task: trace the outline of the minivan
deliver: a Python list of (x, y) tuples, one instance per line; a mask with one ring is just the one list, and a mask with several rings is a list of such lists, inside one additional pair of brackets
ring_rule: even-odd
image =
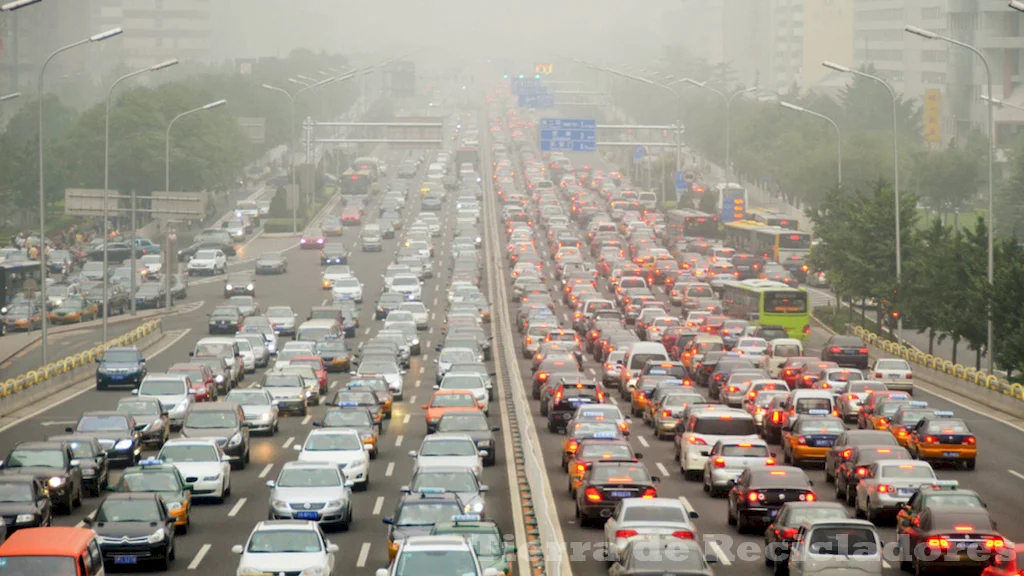
[(375, 224), (368, 224), (362, 228), (359, 235), (362, 251), (365, 252), (378, 252), (382, 250), (383, 235), (379, 226)]
[(620, 388), (625, 389), (633, 389), (644, 367), (648, 361), (659, 362), (668, 362), (670, 358), (662, 343), (648, 342), (634, 342), (627, 347), (624, 361), (620, 367)]
[(789, 573), (795, 576), (850, 574), (871, 576), (883, 574), (884, 563), (882, 555), (883, 546), (877, 529), (872, 523), (865, 520), (849, 519), (835, 519), (802, 523), (799, 529), (789, 554)]
[(302, 323), (296, 331), (295, 340), (316, 342), (325, 339), (329, 339), (344, 338), (342, 326), (335, 320), (329, 319), (319, 319), (317, 320), (308, 320)]

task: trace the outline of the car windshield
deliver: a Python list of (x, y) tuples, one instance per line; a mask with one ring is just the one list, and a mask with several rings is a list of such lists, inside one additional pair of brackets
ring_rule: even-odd
[(397, 374), (399, 370), (394, 362), (381, 362), (367, 361), (359, 365), (358, 374)]
[(123, 350), (107, 350), (102, 357), (102, 362), (109, 363), (136, 363), (138, 360), (138, 356), (135, 351)]
[(225, 399), (226, 402), (231, 402), (236, 403), (242, 406), (258, 406), (269, 405), (270, 401), (264, 392), (250, 391), (232, 390)]
[(299, 376), (291, 374), (264, 374), (263, 388), (300, 388), (304, 386), (302, 378)]
[(476, 407), (477, 404), (472, 394), (462, 394), (456, 393), (454, 394), (439, 394), (435, 395), (431, 402), (431, 407)]
[(876, 362), (875, 367), (876, 370), (887, 370), (906, 371), (910, 371), (910, 368), (906, 361), (899, 359), (881, 359)]
[(342, 486), (342, 481), (337, 469), (324, 467), (320, 468), (307, 468), (298, 467), (294, 468), (286, 468), (281, 472), (276, 485), (283, 488), (304, 487), (319, 488), (321, 487)]
[(906, 464), (882, 466), (880, 477), (888, 479), (893, 478), (928, 479), (936, 478), (931, 466), (907, 463)]
[(101, 505), (95, 514), (94, 521), (98, 523), (105, 522), (161, 522), (160, 509), (156, 501), (150, 497), (143, 499), (108, 499)]
[(3, 464), (4, 468), (23, 468), (38, 467), (61, 468), (65, 467), (64, 453), (60, 450), (54, 449), (37, 450), (27, 449), (15, 449)]
[(166, 463), (183, 462), (208, 462), (219, 461), (218, 451), (213, 445), (195, 444), (173, 444), (171, 445), (165, 445), (160, 452), (158, 458)]
[(484, 385), (480, 378), (474, 375), (454, 375), (450, 374), (445, 376), (441, 383), (441, 388), (448, 390), (458, 390), (482, 388)]
[(490, 429), (485, 417), (481, 414), (463, 414), (453, 413), (444, 416), (438, 424), (438, 432), (462, 432), (489, 431)]
[(975, 494), (967, 493), (949, 493), (933, 492), (927, 496), (927, 506), (964, 506), (978, 508), (984, 508), (985, 506), (980, 497)]
[(278, 318), (285, 317), (291, 317), (294, 313), (291, 308), (287, 307), (276, 306), (272, 306), (267, 308), (265, 315), (269, 318), (270, 317)]
[(21, 482), (0, 482), (0, 503), (21, 503), (34, 501), (34, 495), (31, 482), (27, 481)]
[(359, 288), (360, 286), (359, 281), (354, 278), (342, 278), (334, 281), (333, 285), (336, 289), (338, 287), (347, 288)]
[[(411, 502), (401, 506), (394, 524), (400, 526), (430, 526), (440, 522), (449, 522), (453, 516), (463, 513), (460, 508), (454, 501), (428, 502)], [(434, 574), (439, 573), (436, 566), (428, 567), (423, 574)], [(475, 569), (471, 569), (468, 574), (476, 574)]]
[(132, 492), (177, 492), (182, 488), (176, 475), (170, 471), (163, 471), (159, 472), (128, 472), (123, 474), (118, 487), (123, 491)]
[(477, 455), (477, 449), (475, 445), (471, 440), (451, 439), (429, 439), (423, 442), (419, 455), (424, 456), (473, 456)]
[(769, 457), (769, 448), (764, 445), (739, 444), (737, 445), (727, 445), (722, 447), (721, 451), (721, 455), (727, 457)]
[(876, 533), (873, 529), (849, 526), (851, 527), (820, 527), (813, 530), (809, 538), (808, 549), (809, 554), (849, 556), (870, 556), (878, 553), (878, 541)]
[(397, 565), (395, 569), (395, 576), (418, 576), (424, 574), (451, 574), (472, 575), (478, 573), (477, 563), (469, 550), (417, 550), (403, 553), (399, 556)]
[(592, 482), (607, 483), (623, 482), (630, 483), (649, 483), (651, 479), (649, 474), (644, 467), (628, 464), (616, 465), (598, 466), (593, 469), (590, 477)]
[(688, 515), (681, 506), (671, 505), (647, 506), (629, 506), (624, 509), (621, 521), (629, 522), (659, 522), (688, 523)]
[(197, 252), (194, 258), (198, 260), (213, 260), (216, 256), (216, 252), (211, 250), (202, 250)]
[(247, 553), (262, 554), (307, 553), (314, 553), (322, 551), (321, 539), (317, 531), (305, 529), (289, 529), (287, 530), (260, 530), (253, 533), (250, 539), (247, 549)]
[(94, 448), (93, 443), (87, 440), (82, 441), (71, 441), (67, 443), (71, 449), (74, 458), (93, 458), (101, 451)]
[(428, 488), (442, 488), (451, 492), (475, 492), (479, 489), (475, 474), (469, 469), (462, 471), (428, 471), (417, 473), (410, 489), (414, 492)]
[(809, 435), (820, 434), (839, 434), (845, 430), (844, 424), (838, 420), (818, 418), (803, 421), (802, 423), (798, 418), (798, 422), (797, 426), (801, 434)]
[(373, 423), (372, 418), (365, 410), (335, 410), (327, 412), (324, 417), (322, 424), (325, 427), (370, 427)]
[(233, 411), (224, 410), (222, 411), (194, 411), (189, 413), (184, 424), (185, 428), (202, 429), (212, 429), (233, 428), (238, 426), (237, 414)]
[(362, 450), (363, 446), (359, 436), (355, 434), (335, 434), (316, 434), (310, 435), (303, 447), (303, 451), (347, 451)]
[(146, 379), (140, 388), (139, 395), (158, 395), (165, 396), (186, 394), (185, 381), (182, 379)]
[(97, 432), (126, 432), (129, 427), (127, 419), (123, 416), (119, 415), (115, 415), (93, 416), (87, 415), (81, 417), (76, 428), (78, 432), (86, 433)]

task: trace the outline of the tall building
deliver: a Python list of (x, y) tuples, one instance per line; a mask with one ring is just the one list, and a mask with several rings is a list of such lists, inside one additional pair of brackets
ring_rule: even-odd
[(771, 51), (774, 87), (782, 92), (795, 85), (804, 90), (812, 89), (830, 73), (820, 65), (823, 60), (842, 62), (852, 62), (854, 23), (854, 0), (771, 0), (769, 21), (773, 32)]
[(106, 29), (119, 26), (125, 29), (125, 34), (116, 40), (121, 52), (121, 61), (127, 68), (136, 69), (175, 57), (183, 62), (210, 62), (212, 58), (213, 35), (211, 18), (214, 0), (93, 0), (92, 15), (98, 29)]

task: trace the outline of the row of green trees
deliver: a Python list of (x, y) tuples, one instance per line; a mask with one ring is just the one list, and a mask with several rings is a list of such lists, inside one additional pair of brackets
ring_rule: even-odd
[[(262, 88), (264, 83), (295, 91), (287, 79), (298, 73), (347, 64), (344, 58), (296, 50), (289, 58), (260, 63), (248, 74), (239, 74), (226, 67), (160, 76), (163, 71), (146, 76), (148, 80), (171, 80), (151, 87), (126, 84), (112, 103), (110, 123), (110, 189), (145, 194), (164, 189), (165, 159), (165, 134), (168, 122), (179, 113), (221, 98), (228, 100), (227, 106), (181, 119), (175, 124), (171, 138), (171, 190), (218, 191), (231, 187), (242, 174), (245, 165), (270, 148), (287, 142), (291, 132), (289, 102), (285, 95)], [(80, 112), (50, 93), (43, 98), (45, 126), (45, 203), (55, 211), (61, 208), (65, 188), (103, 188), (105, 102), (99, 102)], [(38, 216), (38, 101), (25, 99), (0, 136), (0, 204), (16, 208), (6, 215), (8, 225), (33, 222)], [(336, 114), (350, 107), (355, 91), (350, 82), (325, 87), (322, 91), (307, 91), (296, 100), (296, 124), (308, 115)], [(257, 117), (266, 119), (265, 144), (254, 146), (234, 120), (239, 117)]]

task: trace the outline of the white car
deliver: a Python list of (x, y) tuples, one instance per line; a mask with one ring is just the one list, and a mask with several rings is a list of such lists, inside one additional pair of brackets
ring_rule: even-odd
[(164, 373), (162, 374), (150, 374), (144, 377), (138, 389), (133, 390), (132, 394), (141, 397), (157, 398), (162, 408), (168, 412), (169, 422), (172, 429), (179, 429), (184, 421), (185, 415), (192, 404), (194, 391), (192, 391), (186, 376), (182, 375)]
[(140, 273), (147, 275), (155, 275), (161, 273), (163, 265), (161, 255), (151, 254), (153, 255), (145, 255), (140, 258), (137, 265), (141, 269)]
[(741, 337), (733, 348), (733, 352), (754, 359), (755, 366), (760, 367), (759, 364), (762, 357), (766, 355), (769, 347), (769, 343), (765, 339), (757, 337)]
[[(482, 569), (473, 544), (466, 538), (460, 535), (408, 536), (402, 542), (390, 567), (376, 570), (375, 576), (421, 576), (425, 574), (438, 574), (447, 573), (465, 576), (501, 576), (501, 572), (496, 568)], [(474, 515), (468, 515), (457, 520), (472, 520)], [(440, 567), (452, 569), (450, 572), (440, 571)]]
[(400, 294), (408, 300), (413, 301), (422, 301), (422, 287), (419, 278), (413, 274), (400, 274), (393, 278), (389, 289), (391, 292)]
[(635, 539), (647, 539), (662, 535), (691, 540), (696, 539), (697, 530), (692, 521), (698, 517), (697, 513), (686, 508), (678, 498), (657, 497), (648, 499), (640, 498), (629, 498), (623, 499), (613, 515), (608, 519), (604, 526), (606, 549), (617, 557), (624, 552), (629, 542)]
[(187, 273), (191, 275), (196, 274), (207, 274), (214, 275), (226, 273), (227, 261), (226, 255), (220, 249), (206, 249), (204, 250), (198, 250), (188, 263), (187, 268)]
[(402, 323), (410, 323), (415, 324), (415, 320), (411, 312), (400, 308), (395, 310), (390, 311), (385, 319), (384, 330), (387, 330), (394, 327), (395, 324)]
[(479, 450), (476, 443), (467, 434), (443, 433), (427, 435), (422, 442), (419, 450), (410, 450), (409, 455), (415, 459), (415, 465), (416, 469), (434, 466), (452, 466), (469, 467), (478, 475), (482, 472), (482, 458), (488, 455), (487, 450)]
[(874, 379), (882, 382), (891, 390), (913, 392), (913, 372), (911, 367), (908, 362), (902, 359), (892, 358), (883, 358), (875, 361), (870, 373)]
[(196, 497), (211, 497), (222, 500), (231, 493), (231, 471), (230, 460), (212, 438), (175, 438), (166, 441), (156, 459), (176, 467), (185, 481), (193, 486), (191, 493)]
[(348, 266), (330, 266), (322, 273), (322, 285), (324, 289), (330, 289), (338, 281), (347, 278), (352, 278), (353, 276)]
[(688, 480), (700, 480), (712, 448), (718, 440), (758, 440), (752, 416), (745, 411), (714, 405), (710, 405), (692, 414), (678, 440), (679, 461), (682, 475)]
[(333, 301), (352, 300), (357, 303), (362, 303), (363, 297), (363, 285), (356, 277), (349, 277), (340, 279), (334, 282), (331, 288), (331, 293)]
[(484, 415), (489, 414), (489, 403), (492, 387), (489, 381), (479, 374), (473, 373), (468, 373), (450, 374), (444, 376), (439, 384), (435, 386), (435, 390), (463, 390), (472, 394), (476, 400), (483, 408)]
[(248, 373), (252, 373), (255, 372), (257, 363), (256, 354), (253, 349), (252, 344), (247, 338), (241, 338), (236, 335), (234, 339), (239, 350), (243, 365), (244, 370)]
[(342, 468), (346, 482), (351, 482), (356, 490), (366, 490), (370, 483), (369, 468), (370, 455), (368, 448), (363, 444), (359, 431), (352, 429), (324, 429), (311, 431), (303, 444), (294, 444), (294, 449), (299, 452), (298, 460), (302, 462), (328, 462), (336, 464)]
[(256, 574), (300, 574), (304, 576), (333, 576), (335, 567), (335, 556), (339, 549), (338, 545), (328, 541), (318, 524), (312, 521), (280, 520), (258, 522), (245, 545), (234, 545), (231, 552), (241, 555), (236, 573), (237, 576), (244, 576)]
[(428, 328), (429, 316), (425, 305), (421, 302), (408, 302), (400, 305), (398, 310), (402, 311), (406, 311), (410, 313), (415, 324), (418, 330), (425, 330)]
[(275, 334), (286, 335), (293, 335), (295, 331), (297, 315), (291, 307), (287, 306), (271, 306), (266, 309), (264, 315), (269, 321)]

